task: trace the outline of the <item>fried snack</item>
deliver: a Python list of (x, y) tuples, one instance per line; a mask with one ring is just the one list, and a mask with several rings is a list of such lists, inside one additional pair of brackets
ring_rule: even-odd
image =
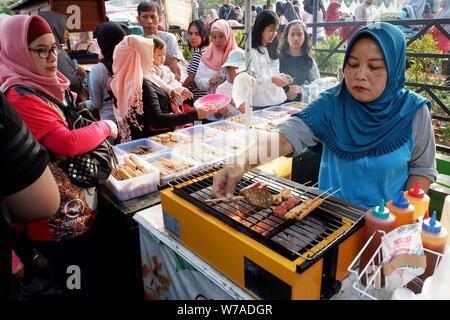
[(151, 172), (151, 170), (145, 167), (142, 163), (138, 156), (131, 154), (124, 157), (123, 161), (124, 163), (117, 166), (113, 168), (111, 173), (113, 177), (120, 181), (129, 179), (140, 176), (147, 173)]

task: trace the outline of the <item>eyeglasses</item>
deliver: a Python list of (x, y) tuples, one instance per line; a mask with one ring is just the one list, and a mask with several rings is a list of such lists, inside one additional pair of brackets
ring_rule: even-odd
[(40, 58), (44, 59), (48, 59), (50, 56), (50, 54), (54, 54), (52, 55), (57, 56), (60, 54), (61, 50), (60, 46), (56, 46), (49, 49), (43, 48), (33, 49), (29, 48), (28, 50), (32, 52), (36, 52), (39, 56)]

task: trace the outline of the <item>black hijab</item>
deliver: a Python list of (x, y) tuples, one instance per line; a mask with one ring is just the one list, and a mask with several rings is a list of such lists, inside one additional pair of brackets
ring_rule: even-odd
[(116, 45), (122, 41), (126, 34), (121, 25), (113, 22), (106, 22), (97, 26), (94, 35), (101, 50), (103, 57), (101, 61), (105, 66), (110, 74), (113, 75), (112, 67), (113, 61), (113, 55)]
[[(310, 14), (313, 15), (313, 6), (314, 0), (305, 0), (304, 3), (304, 10)], [(317, 0), (319, 1), (318, 5), (318, 9), (323, 11), (324, 16), (324, 20), (326, 16), (326, 13), (324, 5), (322, 1), (323, 0)]]
[[(58, 62), (57, 69), (65, 76), (69, 79), (70, 83), (70, 90), (79, 93), (81, 90), (81, 83), (79, 78), (77, 74), (76, 68), (69, 55), (65, 50), (61, 50), (61, 52), (58, 56)], [(51, 28), (56, 41), (58, 44), (62, 44), (65, 30), (67, 17), (64, 15), (56, 12), (50, 11), (45, 11), (43, 12), (39, 12), (38, 15), (45, 19)]]

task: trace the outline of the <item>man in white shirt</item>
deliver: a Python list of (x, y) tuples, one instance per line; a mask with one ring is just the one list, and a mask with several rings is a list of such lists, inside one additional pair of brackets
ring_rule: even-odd
[(372, 20), (375, 18), (377, 11), (374, 5), (373, 4), (373, 0), (365, 0), (364, 3), (357, 7), (355, 11), (355, 19), (358, 20)]
[(137, 6), (138, 15), (137, 19), (139, 24), (143, 27), (144, 33), (144, 37), (150, 38), (155, 37), (161, 38), (166, 44), (166, 59), (165, 64), (176, 76), (177, 80), (181, 80), (181, 72), (178, 63), (183, 57), (180, 51), (179, 52), (177, 41), (174, 35), (168, 32), (158, 30), (161, 21), (162, 15), (161, 9), (157, 3), (144, 1)]

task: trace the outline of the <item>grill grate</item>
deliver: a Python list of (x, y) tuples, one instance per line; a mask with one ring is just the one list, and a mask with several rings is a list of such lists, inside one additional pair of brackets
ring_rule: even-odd
[[(217, 171), (222, 168), (221, 163), (204, 167), (195, 172), (173, 180), (170, 183), (176, 194), (224, 222), (264, 244), (280, 254), (291, 260), (295, 260), (300, 256), (308, 260), (316, 259), (323, 254), (325, 250), (342, 239), (362, 217), (364, 213), (362, 209), (331, 197), (325, 200), (322, 205), (301, 221), (286, 220), (273, 215), (271, 208), (262, 210), (254, 208), (244, 200), (230, 203), (223, 202), (219, 203), (208, 203), (204, 201), (213, 197), (211, 192), (213, 177)], [(277, 194), (281, 189), (286, 187), (291, 189), (294, 196), (301, 196), (303, 201), (318, 196), (320, 192), (284, 179), (275, 177), (255, 171), (245, 174), (235, 189), (235, 195), (239, 195), (239, 190), (258, 181), (266, 183), (271, 194)]]

